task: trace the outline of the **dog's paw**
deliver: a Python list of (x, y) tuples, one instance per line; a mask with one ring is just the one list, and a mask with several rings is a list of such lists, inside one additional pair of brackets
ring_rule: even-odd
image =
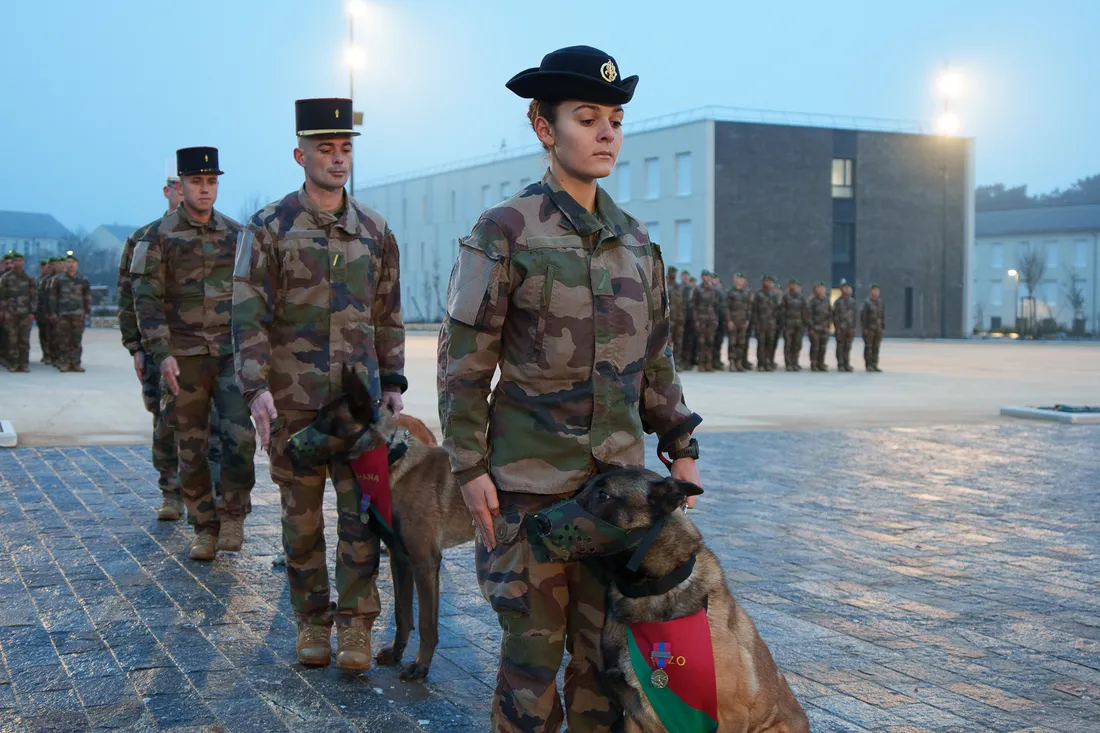
[(400, 679), (407, 681), (424, 679), (428, 673), (430, 667), (416, 662), (412, 662), (403, 666), (399, 674)]
[(401, 662), (401, 653), (391, 646), (381, 649), (375, 656), (375, 661), (382, 666), (391, 666)]

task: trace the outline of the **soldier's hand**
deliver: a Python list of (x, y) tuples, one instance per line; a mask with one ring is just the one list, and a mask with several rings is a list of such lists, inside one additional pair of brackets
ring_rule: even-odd
[(493, 550), (496, 544), (493, 518), (499, 514), (499, 506), (497, 490), (495, 485), (488, 474), (483, 474), (462, 486), (463, 497), (477, 528), (482, 542), (487, 550)]
[(178, 396), (180, 391), (178, 380), (179, 370), (176, 360), (171, 356), (164, 358), (160, 365), (160, 372), (165, 379), (167, 385), (174, 396)]
[(400, 392), (387, 391), (383, 393), (380, 401), (383, 408), (389, 408), (395, 417), (399, 417), (403, 409), (403, 400)]
[(278, 416), (271, 393), (267, 391), (263, 391), (254, 398), (250, 405), (250, 411), (256, 427), (257, 436), (264, 451), (270, 454), (270, 432), (271, 424)]
[[(701, 479), (696, 460), (692, 458), (682, 458), (673, 461), (670, 471), (672, 477), (678, 480), (686, 481), (702, 487)], [(689, 496), (686, 501), (687, 508), (694, 508), (697, 496)]]
[(144, 354), (142, 351), (138, 351), (133, 354), (133, 363), (135, 372), (140, 382), (143, 378), (144, 368)]

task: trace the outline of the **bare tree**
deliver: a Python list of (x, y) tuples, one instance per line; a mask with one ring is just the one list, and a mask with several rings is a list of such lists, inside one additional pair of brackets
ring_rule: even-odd
[(243, 202), (238, 212), (238, 221), (243, 224), (247, 224), (251, 217), (265, 205), (266, 198), (259, 193), (255, 193)]
[(1035, 248), (1029, 246), (1019, 255), (1017, 267), (1019, 282), (1025, 286), (1028, 299), (1028, 329), (1030, 336), (1035, 337), (1036, 311), (1035, 293), (1045, 274), (1047, 257), (1045, 247)]
[(982, 303), (976, 303), (974, 311), (974, 325), (973, 329), (975, 333), (983, 331), (984, 325), (984, 309)]
[(1081, 322), (1085, 320), (1085, 307), (1087, 300), (1085, 293), (1081, 286), (1085, 279), (1078, 275), (1075, 268), (1067, 267), (1066, 272), (1067, 281), (1065, 285), (1065, 292), (1066, 300), (1073, 310), (1073, 330), (1076, 335), (1083, 335), (1084, 326)]

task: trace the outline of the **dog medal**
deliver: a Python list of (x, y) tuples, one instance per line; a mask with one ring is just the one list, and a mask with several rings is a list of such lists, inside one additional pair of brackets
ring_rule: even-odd
[(664, 669), (666, 665), (671, 657), (671, 645), (667, 642), (662, 642), (654, 644), (650, 656), (652, 661), (656, 663), (657, 668), (653, 670), (651, 677), (651, 682), (655, 688), (663, 689), (667, 687), (669, 679), (667, 673)]

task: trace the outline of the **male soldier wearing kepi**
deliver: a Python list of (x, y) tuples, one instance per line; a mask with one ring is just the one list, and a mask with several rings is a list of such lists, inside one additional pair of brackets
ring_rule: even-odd
[(825, 359), (829, 337), (829, 329), (831, 317), (831, 310), (823, 281), (816, 281), (813, 287), (813, 295), (808, 304), (808, 328), (810, 344), (811, 371), (828, 371)]
[(860, 323), (864, 345), (864, 357), (866, 370), (870, 372), (882, 372), (878, 365), (880, 347), (883, 336), (885, 324), (885, 312), (884, 305), (880, 299), (880, 290), (877, 284), (871, 284), (868, 298), (864, 301), (860, 313)]
[(748, 336), (752, 313), (752, 295), (748, 288), (748, 280), (744, 273), (737, 271), (734, 275), (734, 284), (726, 296), (726, 306), (727, 328), (729, 335), (728, 357), (729, 363), (729, 371), (741, 372), (752, 369), (752, 365), (748, 360)]
[(685, 307), (683, 297), (683, 290), (677, 280), (677, 267), (670, 266), (667, 270), (666, 287), (669, 299), (670, 319), (671, 332), (670, 339), (673, 349), (674, 357), (679, 365), (683, 358), (683, 341), (685, 321)]
[[(134, 249), (148, 228), (158, 221), (138, 228), (125, 240), (121, 253), (118, 274), (118, 318), (123, 345), (131, 355), (135, 372), (142, 386), (142, 397), (145, 408), (153, 416), (152, 461), (159, 474), (158, 485), (162, 495), (162, 503), (157, 512), (158, 520), (175, 521), (182, 516), (184, 508), (178, 477), (178, 459), (175, 430), (171, 414), (172, 400), (168, 400), (162, 410), (161, 375), (155, 364), (151, 353), (144, 349), (141, 342), (141, 333), (134, 304), (133, 277), (131, 270)], [(176, 210), (182, 200), (178, 176), (168, 176), (162, 192), (167, 202), (166, 215)], [(211, 455), (212, 473), (214, 460)]]
[(64, 269), (50, 282), (50, 319), (55, 328), (56, 347), (57, 353), (55, 364), (61, 372), (84, 372), (81, 362), (82, 354), (82, 339), (86, 319), (90, 312), (90, 285), (87, 279), (78, 274), (78, 257), (70, 250), (64, 262)]
[(719, 295), (712, 285), (712, 274), (705, 270), (701, 273), (702, 285), (696, 289), (693, 295), (692, 307), (698, 338), (697, 350), (699, 371), (704, 372), (714, 372), (713, 360), (714, 352), (714, 339), (717, 327), (718, 317), (718, 303)]
[(790, 277), (787, 284), (788, 288), (781, 301), (779, 313), (780, 328), (784, 337), (784, 355), (786, 371), (801, 371), (799, 361), (805, 324), (808, 319), (807, 303), (801, 293), (799, 280)]
[(37, 296), (35, 279), (24, 271), (24, 259), (22, 254), (16, 252), (11, 255), (9, 271), (0, 277), (0, 318), (4, 332), (7, 349), (7, 369), (12, 372), (29, 372), (30, 331), (37, 302)]
[(832, 314), (832, 320), (836, 336), (836, 354), (838, 371), (852, 372), (853, 368), (850, 363), (850, 354), (856, 331), (857, 323), (857, 308), (852, 295), (852, 287), (845, 278), (839, 282), (842, 294), (833, 305)]
[(50, 259), (40, 259), (40, 268), (37, 283), (37, 300), (35, 316), (41, 353), (40, 363), (49, 364), (48, 339), (48, 328), (46, 306), (48, 299), (48, 292), (46, 280), (50, 272)]
[(286, 450), (290, 436), (313, 422), (318, 410), (341, 393), (343, 368), (350, 365), (382, 408), (399, 413), (403, 406), (404, 329), (401, 312), (398, 244), (383, 216), (347, 195), (344, 189), (353, 160), (351, 99), (306, 99), (295, 102), (298, 143), (293, 155), (307, 176), (303, 187), (254, 214), (238, 245), (234, 282), (234, 331), (238, 376), (256, 422), (260, 441), (269, 452), (272, 478), (281, 491), (283, 542), (291, 601), (298, 624), (297, 653), (300, 664), (328, 665), (331, 657), (330, 630), (334, 620), (330, 607), (322, 506), (326, 474), (335, 485), (338, 516), (336, 564), (337, 666), (346, 669), (369, 669), (371, 625), (381, 609), (376, 579), (379, 562), (379, 538), (360, 516), (360, 491), (349, 465), (342, 460), (314, 468), (293, 464)]
[(757, 341), (757, 372), (774, 371), (776, 366), (772, 360), (774, 355), (777, 333), (778, 303), (771, 292), (774, 281), (771, 277), (765, 274), (762, 278), (761, 289), (754, 293), (752, 303), (752, 319)]
[[(179, 482), (184, 502), (196, 525), (190, 551), (191, 560), (212, 561), (217, 550), (240, 551), (243, 541), (243, 526), (255, 480), (255, 434), (235, 374), (231, 325), (235, 245), (242, 226), (214, 209), (221, 174), (216, 147), (193, 147), (177, 150), (177, 166), (183, 202), (179, 207), (148, 227), (135, 246), (130, 272), (135, 276), (134, 299), (144, 349), (148, 351), (166, 386), (174, 400), (170, 414), (175, 419)], [(227, 426), (221, 471), (222, 497), (216, 504), (208, 455), (212, 398)]]

